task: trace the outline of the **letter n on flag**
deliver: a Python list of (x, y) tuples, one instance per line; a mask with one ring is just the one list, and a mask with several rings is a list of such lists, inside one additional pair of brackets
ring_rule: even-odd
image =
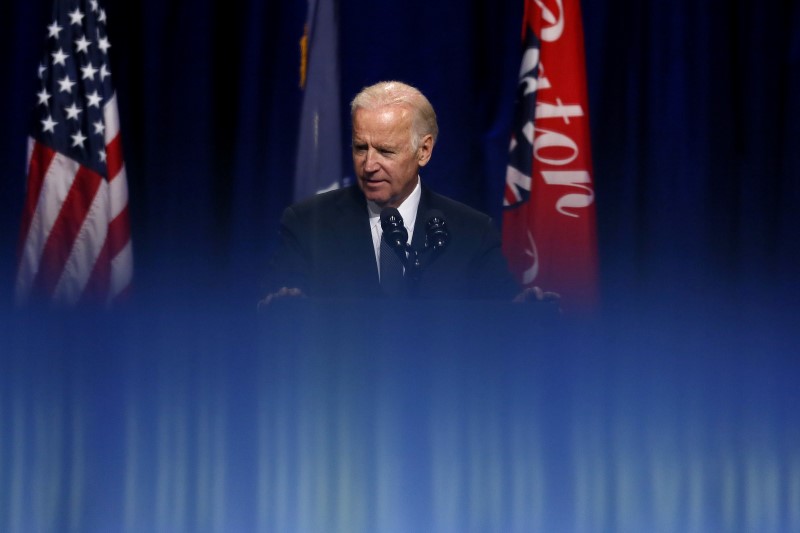
[(38, 71), (40, 80), (29, 138), (27, 189), (20, 230), (15, 297), (18, 305), (34, 303), (63, 307), (81, 304), (108, 305), (125, 296), (132, 282), (133, 260), (128, 211), (128, 189), (121, 145), (116, 95), (112, 86), (108, 56), (110, 45), (106, 25), (106, 13), (95, 0), (55, 0), (45, 40), (45, 51)]
[(596, 224), (582, 25), (579, 0), (526, 0), (522, 34), (523, 52), (515, 105), (514, 121), (504, 195), (503, 249), (512, 270), (522, 284), (560, 293), (565, 311), (590, 312), (598, 305), (598, 266)]

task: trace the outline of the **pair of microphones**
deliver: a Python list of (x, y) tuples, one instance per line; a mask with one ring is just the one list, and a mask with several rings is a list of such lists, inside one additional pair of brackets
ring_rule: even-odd
[(426, 234), (424, 248), (419, 252), (408, 243), (408, 234), (402, 217), (396, 208), (388, 207), (381, 210), (380, 217), (381, 225), (383, 232), (383, 238), (398, 256), (405, 267), (406, 275), (414, 279), (418, 279), (422, 269), (422, 255), (426, 256), (428, 265), (447, 245), (450, 238), (449, 231), (443, 213), (437, 209), (429, 210), (426, 214), (425, 230)]

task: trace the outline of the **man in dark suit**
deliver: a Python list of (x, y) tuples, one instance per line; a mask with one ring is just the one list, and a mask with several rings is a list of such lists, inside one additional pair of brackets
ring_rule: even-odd
[[(281, 243), (272, 263), (269, 278), (271, 294), (261, 302), (265, 305), (277, 297), (303, 295), (326, 298), (382, 298), (386, 297), (451, 299), (470, 298), (513, 300), (521, 291), (510, 274), (501, 251), (499, 234), (489, 217), (465, 205), (435, 193), (421, 184), (418, 172), (430, 159), (438, 132), (435, 113), (427, 98), (417, 89), (399, 82), (382, 82), (363, 89), (351, 103), (353, 159), (357, 185), (321, 194), (287, 208), (281, 220)], [(384, 243), (380, 214), (386, 208), (397, 208), (410, 240), (411, 249), (397, 256), (419, 256), (421, 267), (417, 268), (407, 261), (400, 268), (400, 288), (387, 288), (389, 267), (384, 263), (395, 252)], [(430, 213), (435, 211), (445, 224), (449, 238), (442, 248), (426, 247), (425, 225)]]

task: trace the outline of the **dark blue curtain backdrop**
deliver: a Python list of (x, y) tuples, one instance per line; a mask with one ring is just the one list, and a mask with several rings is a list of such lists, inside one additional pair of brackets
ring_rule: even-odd
[[(0, 531), (7, 532), (423, 532), (671, 532), (780, 533), (800, 530), (800, 402), (797, 315), (800, 227), (800, 2), (751, 0), (589, 1), (583, 5), (604, 303), (609, 307), (596, 321), (559, 317), (554, 307), (480, 302), (399, 302), (371, 309), (348, 302), (287, 301), (255, 314), (264, 265), (275, 246), (280, 212), (291, 200), (300, 108), (299, 44), (307, 9), (304, 0), (114, 0), (106, 3), (129, 187), (135, 261), (135, 299), (145, 307), (84, 314), (11, 310), (16, 244), (24, 195), (26, 138), (51, 0), (4, 0), (0, 9), (0, 50), (5, 60), (0, 86)], [(343, 124), (349, 128), (347, 102), (361, 87), (389, 77), (419, 85), (436, 107), (442, 132), (423, 181), (499, 219), (518, 62), (522, 0), (423, 0), (383, 1), (347, 0), (339, 5)]]
[[(800, 183), (800, 9), (796, 1), (683, 1), (671, 2), (583, 2), (602, 272), (606, 301), (613, 303), (622, 292), (667, 286), (688, 292), (750, 286), (786, 294), (797, 274)], [(136, 294), (144, 298), (157, 294), (200, 301), (212, 294), (250, 305), (259, 295), (259, 275), (274, 246), (279, 213), (290, 201), (301, 93), (298, 87), (299, 45), (307, 6), (301, 1), (231, 0), (227, 2), (146, 0), (139, 2), (107, 1), (113, 77), (119, 95), (123, 140), (130, 187), (136, 273)], [(355, 0), (339, 5), (343, 124), (348, 128), (347, 102), (362, 86), (391, 77), (418, 85), (436, 106), (443, 134), (423, 179), (435, 188), (496, 216), (499, 223), (509, 124), (519, 59), (518, 41), (522, 2), (414, 0), (387, 3)], [(5, 53), (5, 73), (0, 88), (0, 218), (0, 296), (10, 301), (15, 249), (25, 182), (25, 141), (50, 2), (5, 2), (0, 23), (0, 47)]]

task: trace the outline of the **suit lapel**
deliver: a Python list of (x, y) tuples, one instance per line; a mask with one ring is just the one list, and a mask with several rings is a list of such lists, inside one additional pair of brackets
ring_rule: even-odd
[(411, 242), (412, 246), (419, 254), (424, 248), (426, 238), (425, 221), (426, 212), (430, 209), (430, 194), (427, 188), (423, 186), (421, 189), (421, 193)]
[(340, 198), (337, 207), (339, 220), (330, 222), (336, 224), (340, 230), (337, 236), (338, 253), (342, 256), (343, 262), (351, 269), (352, 277), (367, 294), (373, 295), (381, 292), (368, 214), (365, 200), (360, 190), (355, 186)]

